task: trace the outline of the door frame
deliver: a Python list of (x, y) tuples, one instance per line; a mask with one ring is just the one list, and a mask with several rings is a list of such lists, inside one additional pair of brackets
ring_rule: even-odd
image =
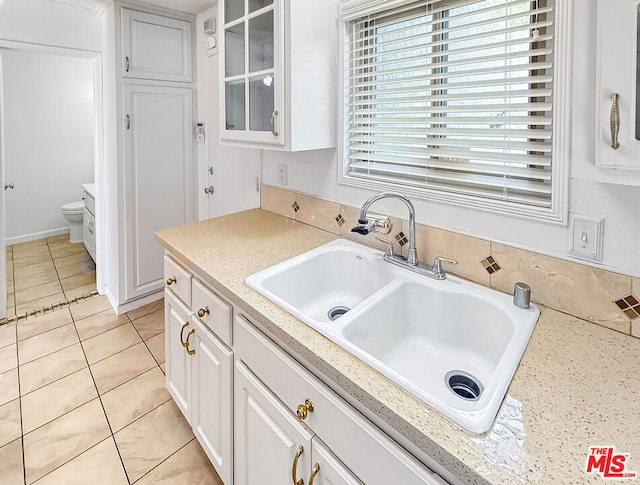
[(3, 95), (4, 91), (4, 85), (2, 81), (3, 77), (3, 69), (2, 56), (0, 51), (0, 187), (3, 191), (0, 195), (0, 221), (0, 249), (1, 253), (0, 262), (0, 320), (6, 317), (7, 306), (6, 267), (5, 229), (6, 219), (4, 210), (5, 206), (5, 197), (4, 182), (5, 178), (4, 171), (4, 103)]
[[(103, 226), (105, 206), (104, 173), (105, 169), (104, 154), (103, 109), (102, 60), (102, 53), (98, 51), (84, 50), (5, 40), (0, 40), (0, 49), (13, 50), (34, 53), (47, 54), (88, 59), (92, 60), (93, 68), (94, 114), (94, 179), (96, 190), (96, 223), (95, 227), (96, 237), (96, 287), (100, 295), (104, 294), (105, 278), (107, 264), (106, 260), (105, 247), (106, 228)], [(3, 254), (0, 264), (0, 319), (6, 314), (6, 256)], [(2, 102), (3, 92), (3, 85), (0, 81), (0, 184), (4, 185), (4, 146), (2, 137), (4, 128), (4, 114)], [(0, 200), (0, 248), (4, 253), (5, 243), (5, 215), (4, 190), (2, 190), (2, 200)], [(0, 68), (0, 77), (3, 72)]]

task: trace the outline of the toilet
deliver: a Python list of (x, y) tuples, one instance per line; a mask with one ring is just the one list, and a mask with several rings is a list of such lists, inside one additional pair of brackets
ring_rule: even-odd
[(83, 218), (84, 202), (81, 200), (74, 202), (64, 204), (61, 209), (64, 216), (70, 224), (70, 242), (83, 242)]

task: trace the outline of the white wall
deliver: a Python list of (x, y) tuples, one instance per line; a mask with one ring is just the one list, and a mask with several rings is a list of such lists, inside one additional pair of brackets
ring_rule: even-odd
[(74, 7), (48, 0), (1, 0), (0, 5), (0, 39), (37, 44), (95, 51), (100, 51), (100, 31), (99, 16), (90, 9)]
[[(602, 267), (634, 276), (640, 276), (640, 252), (637, 248), (640, 240), (640, 218), (637, 214), (640, 203), (640, 187), (614, 185), (593, 180), (624, 178), (625, 174), (603, 174), (593, 167), (593, 149), (595, 84), (595, 0), (581, 0), (574, 11), (574, 48), (573, 57), (574, 77), (572, 85), (572, 155), (570, 162), (572, 177), (569, 188), (569, 211), (592, 217), (605, 219)], [(418, 222), (449, 229), (567, 259), (572, 259), (568, 254), (568, 227), (502, 215), (445, 204), (414, 199)], [(265, 151), (263, 157), (263, 177), (266, 184), (277, 185), (277, 167), (281, 162), (288, 165), (289, 184), (287, 188), (358, 207), (374, 192), (337, 184), (339, 156), (337, 149), (301, 153), (284, 153)], [(376, 204), (376, 210), (406, 218), (406, 211), (400, 203), (382, 201)]]
[(5, 49), (0, 49), (3, 62), (3, 83), (5, 134), (5, 181), (15, 183), (15, 188), (6, 192), (6, 236), (8, 244), (48, 234), (69, 226), (59, 210), (62, 204), (80, 200), (82, 193), (80, 184), (94, 181), (94, 96), (93, 61), (89, 59)]
[[(218, 31), (214, 36), (218, 40), (221, 34), (220, 24), (217, 20), (218, 10), (217, 5), (204, 11), (197, 16), (196, 23), (197, 87), (197, 119), (205, 123), (206, 133), (206, 143), (197, 145), (198, 167), (198, 190), (199, 216), (200, 220), (258, 207), (260, 203), (259, 193), (256, 189), (255, 178), (261, 176), (261, 150), (221, 145), (219, 141), (219, 55), (218, 48), (207, 49), (206, 44), (207, 36), (203, 31), (205, 19), (215, 18)], [(213, 186), (215, 191), (212, 195), (204, 195), (204, 187)], [(212, 176), (207, 172), (210, 166), (215, 170)]]

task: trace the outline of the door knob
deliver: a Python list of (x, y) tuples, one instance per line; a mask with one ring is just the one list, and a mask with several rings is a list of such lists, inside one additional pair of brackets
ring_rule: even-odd
[(5, 191), (9, 189), (14, 189), (14, 183), (12, 182), (10, 182), (4, 185), (4, 189)]

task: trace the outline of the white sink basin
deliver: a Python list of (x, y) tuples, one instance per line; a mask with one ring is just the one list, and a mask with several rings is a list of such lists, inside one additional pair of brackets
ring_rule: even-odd
[[(490, 429), (540, 313), (534, 305), (525, 310), (514, 306), (511, 296), (450, 276), (440, 282), (382, 261), (382, 252), (345, 240), (338, 240), (250, 276), (247, 280), (248, 284), (464, 428), (474, 433), (482, 433)], [(332, 309), (341, 305), (351, 310), (334, 319), (330, 318)]]
[(302, 320), (318, 328), (331, 321), (329, 314), (333, 311), (337, 315), (355, 307), (371, 295), (392, 281), (394, 276), (388, 264), (383, 261), (380, 253), (367, 247), (344, 240), (337, 240), (250, 276), (245, 280), (249, 285)]

